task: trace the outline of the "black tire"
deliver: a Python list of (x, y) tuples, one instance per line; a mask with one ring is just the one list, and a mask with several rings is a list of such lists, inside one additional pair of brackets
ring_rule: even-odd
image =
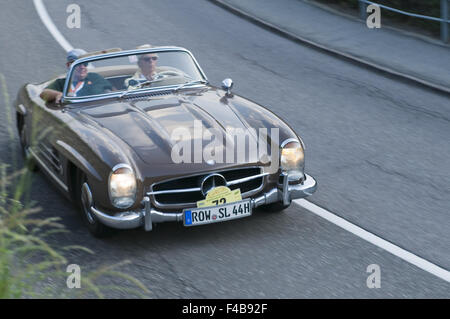
[(287, 205), (285, 205), (281, 202), (276, 202), (274, 203), (273, 203), (261, 206), (261, 208), (265, 211), (269, 212), (278, 213), (282, 212), (289, 207), (290, 207), (291, 203), (291, 202)]
[(29, 142), (26, 136), (26, 131), (27, 127), (26, 123), (22, 123), (22, 124), (19, 130), (19, 136), (21, 148), (21, 153), (23, 157), (25, 165), (30, 171), (35, 172), (39, 169), (31, 155), (29, 151)]
[(87, 179), (85, 174), (81, 172), (77, 174), (77, 178), (76, 199), (82, 219), (84, 223), (90, 232), (94, 237), (101, 238), (107, 237), (113, 234), (114, 230), (110, 228), (98, 221), (94, 214), (89, 211), (89, 200), (86, 191), (83, 191), (83, 185), (86, 184), (89, 190)]

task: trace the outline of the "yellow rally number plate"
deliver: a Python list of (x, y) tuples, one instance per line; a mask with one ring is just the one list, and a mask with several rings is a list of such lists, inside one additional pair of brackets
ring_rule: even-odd
[(197, 208), (213, 206), (221, 205), (234, 202), (241, 201), (242, 199), (240, 189), (231, 190), (225, 186), (219, 186), (210, 191), (207, 195), (205, 200), (199, 201), (197, 203)]

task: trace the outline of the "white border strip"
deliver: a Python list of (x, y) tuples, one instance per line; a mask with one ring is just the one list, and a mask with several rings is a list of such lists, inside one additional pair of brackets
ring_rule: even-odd
[(73, 49), (73, 47), (65, 38), (60, 32), (55, 25), (49, 15), (42, 1), (43, 0), (33, 0), (34, 5), (39, 16), (41, 20), (46, 27), (50, 33), (62, 48), (67, 52)]
[[(373, 234), (314, 204), (303, 199), (293, 200), (296, 204), (321, 217), (338, 226), (367, 241), (410, 263), (450, 283), (450, 272), (430, 262), (407, 251)], [(65, 51), (69, 51), (73, 49), (73, 47), (64, 37), (57, 28), (50, 17), (42, 1), (43, 0), (33, 0), (35, 7), (40, 18), (50, 33)]]
[(406, 261), (422, 269), (427, 272), (436, 276), (450, 283), (450, 272), (436, 265), (401, 248), (367, 231), (326, 210), (304, 199), (293, 200), (294, 203), (323, 218), (334, 224), (371, 243)]

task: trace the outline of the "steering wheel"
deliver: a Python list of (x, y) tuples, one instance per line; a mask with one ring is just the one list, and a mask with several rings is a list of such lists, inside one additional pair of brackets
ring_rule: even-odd
[(164, 71), (157, 73), (158, 77), (160, 75), (164, 77), (167, 76), (183, 76), (185, 75), (179, 72), (170, 70), (166, 70), (168, 71)]

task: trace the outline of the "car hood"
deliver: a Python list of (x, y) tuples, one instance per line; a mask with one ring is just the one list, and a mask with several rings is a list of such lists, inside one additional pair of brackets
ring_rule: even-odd
[[(205, 90), (189, 94), (173, 94), (118, 101), (106, 104), (83, 108), (80, 112), (88, 121), (125, 142), (140, 159), (147, 164), (166, 163), (175, 162), (172, 153), (173, 146), (190, 145), (211, 145), (213, 140), (210, 135), (201, 134), (208, 130), (217, 136), (222, 136), (221, 141), (217, 139), (218, 144), (214, 144), (216, 152), (220, 149), (224, 154), (232, 148), (237, 155), (238, 148), (230, 131), (230, 127), (240, 134), (245, 133), (248, 137), (248, 143), (258, 143), (258, 127), (256, 131), (250, 130), (251, 126), (237, 108), (227, 100), (222, 98), (215, 90)], [(259, 162), (257, 158), (245, 156), (245, 161), (239, 161), (240, 164)], [(197, 160), (192, 151), (191, 161), (196, 162)], [(225, 155), (221, 158), (225, 160)]]

